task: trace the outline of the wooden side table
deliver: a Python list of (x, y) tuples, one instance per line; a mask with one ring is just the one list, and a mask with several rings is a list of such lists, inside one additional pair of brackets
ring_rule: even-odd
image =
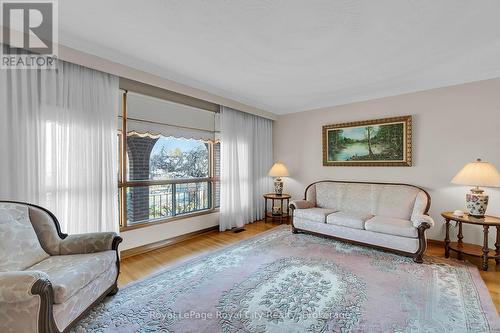
[[(272, 222), (276, 219), (279, 219), (280, 223), (287, 222), (289, 218), (289, 201), (292, 195), (286, 194), (278, 195), (274, 193), (268, 193), (263, 195), (265, 203), (264, 217), (264, 221), (266, 224), (269, 218)], [(275, 201), (280, 201), (281, 213), (280, 215), (272, 215), (272, 209), (275, 205), (274, 206)], [(268, 200), (272, 200), (271, 212), (268, 211)], [(286, 199), (286, 214), (283, 208), (283, 204)]]
[[(444, 218), (446, 223), (445, 250), (445, 257), (449, 258), (450, 250), (456, 252), (457, 252), (458, 259), (462, 259), (462, 255), (465, 254), (482, 258), (482, 269), (487, 272), (489, 259), (495, 259), (496, 265), (500, 264), (500, 218), (493, 216), (486, 216), (482, 218), (474, 217), (466, 214), (462, 217), (454, 216), (452, 212), (444, 212), (441, 214)], [(482, 246), (471, 244), (464, 244), (463, 241), (462, 223), (479, 226), (483, 226), (483, 233), (484, 237)], [(449, 233), (449, 229), (450, 221), (457, 221), (459, 230), (457, 235), (458, 241), (456, 242), (450, 242)], [(488, 243), (489, 227), (496, 227), (497, 231), (496, 236), (495, 250), (490, 250)]]

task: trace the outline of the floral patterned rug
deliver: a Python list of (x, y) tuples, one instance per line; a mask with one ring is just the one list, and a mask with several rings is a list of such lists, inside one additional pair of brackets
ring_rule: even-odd
[(408, 258), (334, 240), (301, 234), (292, 234), (289, 226), (282, 226), (237, 244), (177, 265), (121, 289), (117, 295), (107, 298), (74, 327), (75, 332), (479, 332), (500, 332), (500, 319), (476, 267), (456, 261), (427, 257), (424, 264), (417, 264)]

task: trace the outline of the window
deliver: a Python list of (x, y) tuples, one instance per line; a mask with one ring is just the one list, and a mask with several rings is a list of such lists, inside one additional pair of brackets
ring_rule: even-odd
[[(152, 134), (147, 131), (147, 121), (142, 121), (140, 131), (133, 129), (129, 130), (137, 121), (126, 118), (125, 125), (127, 129), (126, 144), (123, 139), (120, 131), (119, 137), (122, 148), (125, 143), (125, 159), (121, 158), (124, 150), (120, 149), (120, 170), (119, 174), (120, 200), (120, 221), (122, 227), (145, 225), (196, 213), (209, 212), (219, 205), (219, 174), (220, 144), (212, 140), (166, 136), (162, 134)], [(156, 122), (154, 129), (159, 130)]]
[(209, 144), (205, 142), (197, 140), (191, 140), (175, 138), (168, 138), (160, 137), (155, 144), (150, 155), (150, 179), (176, 179), (199, 178), (205, 178), (209, 177)]

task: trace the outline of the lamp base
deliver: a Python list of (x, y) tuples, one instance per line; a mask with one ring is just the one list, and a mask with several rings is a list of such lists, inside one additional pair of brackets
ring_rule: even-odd
[(279, 177), (274, 180), (274, 188), (275, 194), (279, 196), (282, 195), (283, 189), (283, 181)]
[(466, 206), (469, 212), (469, 215), (476, 217), (484, 217), (488, 205), (489, 197), (487, 194), (484, 194), (484, 191), (478, 187), (471, 189), (471, 193), (466, 193)]

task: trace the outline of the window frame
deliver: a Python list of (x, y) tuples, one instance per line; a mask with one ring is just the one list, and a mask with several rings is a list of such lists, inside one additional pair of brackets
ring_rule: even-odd
[[(208, 177), (200, 178), (167, 179), (163, 180), (126, 180), (127, 168), (127, 136), (123, 133), (128, 133), (127, 128), (127, 92), (125, 89), (122, 94), (122, 108), (121, 112), (122, 124), (122, 129), (118, 130), (119, 142), (119, 150), (120, 154), (119, 159), (118, 187), (119, 195), (119, 221), (120, 231), (125, 231), (166, 223), (180, 220), (192, 217), (210, 214), (220, 211), (215, 206), (215, 190), (216, 182), (220, 180), (215, 174), (214, 147), (214, 142), (210, 141), (205, 141), (208, 143), (209, 165), (208, 169), (209, 173)], [(172, 185), (172, 197), (175, 198), (175, 186), (178, 184), (185, 184), (187, 183), (208, 183), (209, 208), (192, 212), (177, 214), (167, 217), (144, 221), (136, 222), (132, 224), (128, 224), (127, 213), (127, 189), (135, 187), (162, 185)]]

